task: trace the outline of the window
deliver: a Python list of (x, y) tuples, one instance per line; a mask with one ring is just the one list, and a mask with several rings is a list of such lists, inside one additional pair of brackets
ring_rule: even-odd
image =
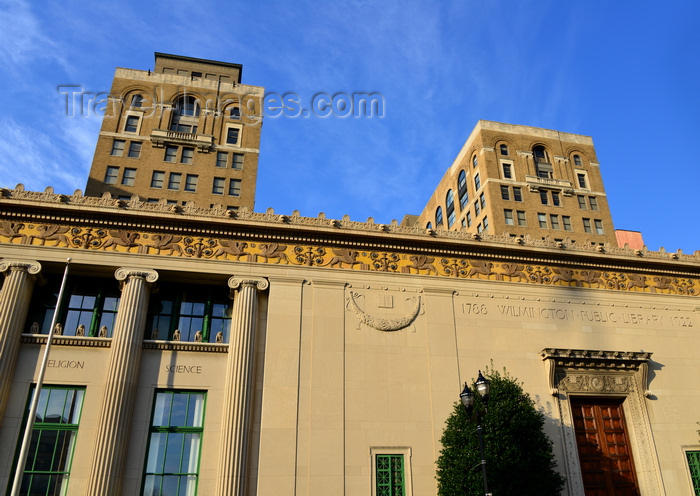
[(548, 227), (547, 222), (546, 214), (542, 213), (538, 213), (538, 219), (539, 227), (545, 229)]
[[(84, 336), (99, 336), (102, 326), (106, 327), (105, 337), (110, 337), (114, 327), (120, 294), (117, 282), (113, 279), (103, 279), (95, 277), (83, 277), (73, 276), (68, 278), (63, 298), (58, 306), (57, 321), (63, 328), (63, 335), (72, 336), (79, 334), (84, 330)], [(56, 307), (61, 280), (58, 276), (48, 275), (46, 284), (35, 288), (27, 320), (27, 327), (31, 329), (34, 323), (38, 323), (41, 334), (48, 334)], [(79, 326), (83, 326), (81, 332), (78, 333)]]
[(479, 216), (481, 212), (481, 208), (478, 200), (474, 202), (474, 206), (475, 216)]
[(603, 225), (602, 220), (596, 219), (595, 218), (594, 222), (596, 233), (597, 234), (601, 235), (604, 234)]
[(243, 168), (244, 158), (244, 154), (234, 153), (233, 156), (232, 165), (232, 169), (236, 169), (239, 170)]
[(504, 156), (508, 156), (508, 146), (505, 144), (501, 144), (500, 147), (500, 154)]
[(200, 113), (200, 106), (198, 100), (192, 96), (183, 96), (176, 100), (173, 110), (170, 128), (171, 131), (195, 134), (197, 133), (198, 117)]
[(134, 95), (133, 95), (131, 100), (130, 107), (135, 108), (140, 108), (142, 107), (143, 99), (142, 95), (138, 94)]
[(449, 189), (446, 195), (446, 207), (448, 223), (448, 228), (450, 228), (454, 223), (456, 219), (454, 204), (454, 196), (452, 191), (453, 190)]
[(143, 495), (195, 495), (197, 490), (199, 462), (203, 425), (206, 393), (194, 391), (157, 390), (155, 396), (146, 459), (146, 465), (144, 473)]
[(589, 201), (590, 209), (593, 210), (598, 210), (598, 206), (597, 199), (596, 197), (589, 197)]
[(436, 210), (435, 217), (435, 223), (437, 229), (443, 225), (443, 214), (442, 207), (438, 206)]
[(141, 142), (131, 142), (129, 147), (128, 156), (130, 158), (139, 158), (142, 144)]
[[(54, 386), (44, 386), (39, 393), (38, 407), (32, 432), (31, 445), (23, 473), (20, 494), (29, 495), (63, 495), (68, 494), (69, 479), (84, 396), (84, 389)], [(36, 390), (33, 386), (27, 405), (27, 415)]]
[(524, 201), (522, 199), (522, 192), (521, 187), (513, 187), (513, 197), (514, 201), (520, 202)]
[(543, 205), (547, 205), (548, 203), (548, 196), (547, 191), (543, 190), (540, 190), (539, 192), (542, 206)]
[(185, 164), (192, 164), (193, 160), (194, 150), (194, 148), (190, 147), (183, 147), (181, 157), (180, 163)]
[(129, 115), (126, 119), (124, 130), (126, 132), (132, 133), (136, 133), (138, 130), (139, 120), (139, 116)]
[(183, 96), (178, 99), (175, 104), (174, 110), (177, 115), (188, 116), (199, 116), (200, 110), (200, 106), (198, 100), (193, 96)]
[(464, 210), (469, 200), (468, 196), (466, 175), (465, 171), (461, 170), (458, 177), (458, 192), (460, 204), (460, 209)]
[(503, 200), (510, 200), (510, 195), (509, 188), (510, 187), (501, 185), (500, 188), (501, 192), (501, 196)]
[(587, 209), (586, 198), (585, 196), (581, 195), (577, 195), (578, 203), (579, 204), (579, 208), (585, 210)]
[(471, 212), (467, 211), (466, 216), (467, 227), (470, 227), (472, 223), (472, 219)]
[(502, 164), (503, 176), (506, 179), (512, 179), (512, 164), (504, 163)]
[(489, 226), (488, 218), (485, 216), (483, 220), (483, 230), (486, 231), (488, 230)]
[(587, 184), (586, 175), (582, 173), (577, 173), (577, 182), (579, 187), (582, 188), (586, 189), (588, 187)]
[(582, 220), (584, 231), (584, 232), (589, 233), (591, 233), (592, 232), (591, 227), (591, 223), (589, 218), (583, 218)]
[(485, 193), (482, 192), (479, 197), (480, 204), (483, 210), (486, 206)]
[(533, 148), (533, 156), (535, 161), (538, 162), (542, 162), (547, 163), (549, 162), (548, 155), (544, 147), (544, 146), (539, 145), (534, 147)]
[(197, 332), (201, 330), (202, 342), (216, 342), (217, 334), (221, 333), (222, 342), (228, 342), (232, 303), (226, 290), (215, 287), (200, 285), (178, 285), (176, 289), (172, 287), (167, 288), (163, 287), (160, 292), (151, 296), (148, 313), (146, 337), (152, 336), (157, 328), (158, 339), (172, 339), (175, 330), (180, 330), (180, 341), (195, 341)]
[(198, 179), (198, 175), (187, 174), (185, 184), (184, 191), (192, 192), (196, 192), (196, 190)]
[(504, 209), (504, 213), (505, 223), (507, 225), (514, 225), (513, 209)]
[(239, 143), (239, 139), (240, 129), (236, 127), (228, 127), (227, 130), (226, 143), (234, 145), (238, 145)]
[(165, 176), (165, 172), (161, 171), (154, 171), (152, 175), (151, 186), (151, 188), (163, 188), (164, 180)]
[(125, 140), (120, 140), (114, 139), (113, 142), (112, 148), (110, 154), (110, 155), (115, 156), (122, 157), (125, 146)]
[(125, 186), (133, 186), (135, 181), (136, 171), (136, 169), (132, 168), (125, 168), (124, 171), (122, 178), (121, 184)]
[(241, 116), (240, 111), (240, 107), (231, 107), (230, 112), (230, 118), (233, 120), (240, 120)]
[(577, 154), (573, 155), (574, 165), (578, 167), (582, 167), (582, 162), (581, 157)]
[(692, 485), (696, 495), (700, 495), (700, 450), (696, 451), (686, 451), (686, 456), (690, 472)]
[(537, 177), (544, 178), (553, 178), (553, 169), (548, 157), (548, 154), (543, 146), (540, 145), (533, 148), (533, 155), (535, 163), (535, 169)]
[(182, 174), (180, 173), (170, 173), (168, 187), (168, 189), (175, 190), (179, 190), (180, 188), (181, 178)]
[(400, 454), (376, 454), (375, 461), (376, 487), (376, 496), (405, 496), (404, 456)]
[(215, 177), (213, 180), (212, 194), (218, 194), (223, 195), (224, 191), (224, 189), (225, 179), (223, 178)]
[(474, 178), (475, 190), (479, 190), (481, 186), (480, 177), (478, 173), (474, 176)]
[(550, 220), (551, 228), (554, 229), (560, 229), (559, 219), (559, 215), (550, 214)]
[(475, 169), (478, 165), (478, 160), (476, 155), (474, 155), (472, 159), (472, 164)]
[(483, 227), (481, 223), (480, 222), (477, 226), (477, 231), (478, 233), (482, 233), (483, 231)]
[(562, 221), (564, 230), (568, 231), (572, 231), (571, 221), (570, 220), (570, 216), (562, 216)]
[(177, 146), (167, 145), (165, 149), (165, 152), (164, 161), (169, 162), (174, 162), (176, 161), (177, 151), (178, 150)]
[(432, 222), (428, 222), (426, 226), (427, 229), (432, 229)]
[(107, 166), (107, 167), (104, 180), (105, 184), (116, 184), (119, 172), (119, 167), (115, 166)]
[(228, 195), (231, 196), (236, 196), (236, 197), (240, 196), (241, 192), (241, 180), (237, 179), (230, 179), (229, 186)]
[(527, 226), (526, 216), (526, 212), (524, 211), (517, 211), (517, 215), (518, 223), (519, 226)]
[(227, 165), (228, 153), (226, 152), (217, 152), (217, 157), (215, 166), (219, 168), (225, 168)]
[(552, 205), (555, 206), (560, 206), (560, 197), (558, 192), (553, 191), (551, 192), (552, 200)]

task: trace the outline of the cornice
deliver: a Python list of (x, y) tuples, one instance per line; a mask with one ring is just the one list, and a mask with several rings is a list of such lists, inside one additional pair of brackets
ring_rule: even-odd
[(119, 205), (107, 195), (97, 198), (57, 195), (49, 188), (43, 193), (26, 192), (20, 187), (14, 190), (0, 189), (0, 244), (30, 245), (35, 247), (131, 253), (144, 255), (319, 267), (328, 269), (361, 270), (445, 277), (465, 278), (684, 295), (700, 295), (700, 251), (690, 256), (679, 252), (634, 250), (609, 245), (592, 247), (587, 242), (573, 243), (568, 239), (559, 241), (489, 235), (476, 236), (469, 233), (400, 226), (396, 221), (386, 224), (351, 221), (347, 215), (340, 220), (328, 219), (322, 214), (315, 218), (302, 217), (295, 211), (291, 216), (275, 214), (271, 208), (264, 213), (242, 211), (232, 217), (222, 208), (202, 209), (190, 204), (187, 211), (155, 212), (145, 207), (154, 205), (133, 200)]

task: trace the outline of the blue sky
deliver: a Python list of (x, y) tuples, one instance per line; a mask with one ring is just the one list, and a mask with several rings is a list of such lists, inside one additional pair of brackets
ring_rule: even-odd
[(158, 51), (243, 64), (243, 83), (262, 86), (274, 93), (294, 92), (307, 100), (317, 93), (381, 92), (385, 101), (383, 118), (296, 117), (266, 118), (263, 126), (256, 209), (315, 216), (322, 211), (333, 219), (348, 214), (353, 220), (386, 222), (420, 210), (479, 119), (528, 125), (593, 136), (616, 228), (642, 231), (649, 249), (700, 251), (700, 231), (696, 217), (700, 165), (692, 153), (700, 135), (700, 33), (700, 1), (663, 2), (524, 0), (441, 2), (417, 1), (231, 2), (101, 2), (0, 0), (0, 47), (2, 107), (0, 114), (0, 186), (11, 187), (20, 182), (28, 189), (41, 191), (48, 185), (65, 194), (84, 187), (100, 124), (100, 115), (68, 118), (59, 85), (79, 85), (87, 91), (107, 93), (116, 66), (147, 70), (153, 67), (153, 52)]

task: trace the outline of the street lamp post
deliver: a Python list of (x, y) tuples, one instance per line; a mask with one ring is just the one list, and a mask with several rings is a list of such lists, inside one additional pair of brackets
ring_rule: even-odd
[[(486, 464), (482, 427), (482, 420), (481, 416), (477, 411), (477, 429), (481, 461), (480, 464), (482, 468), (484, 491), (485, 496), (492, 496), (488, 488)], [(481, 397), (486, 411), (488, 405), (490, 382), (482, 374), (480, 370), (476, 383), (476, 389)], [(464, 388), (460, 395), (461, 402), (465, 409), (468, 416), (471, 417), (475, 399), (475, 395), (469, 388), (467, 383), (465, 382)]]

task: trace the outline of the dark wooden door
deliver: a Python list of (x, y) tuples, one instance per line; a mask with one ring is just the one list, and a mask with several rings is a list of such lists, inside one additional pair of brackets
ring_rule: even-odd
[(621, 399), (585, 398), (572, 398), (571, 403), (578, 450), (586, 496), (639, 496), (639, 492), (626, 428)]

